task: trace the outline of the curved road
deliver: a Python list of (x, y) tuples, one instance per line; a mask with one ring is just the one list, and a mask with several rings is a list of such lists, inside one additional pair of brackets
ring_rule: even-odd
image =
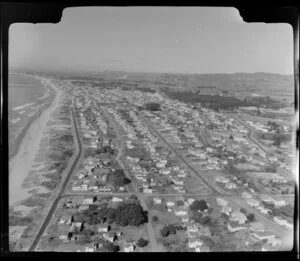
[(80, 141), (76, 122), (73, 109), (72, 110), (72, 115), (74, 123), (75, 130), (76, 136), (78, 143), (79, 152), (73, 163), (73, 164), (68, 173), (63, 183), (60, 191), (52, 205), (43, 224), (42, 225), (36, 237), (28, 251), (34, 251), (45, 231), (57, 207), (58, 203), (63, 195), (64, 192), (68, 184), (74, 170), (82, 153), (82, 146), (81, 141)]

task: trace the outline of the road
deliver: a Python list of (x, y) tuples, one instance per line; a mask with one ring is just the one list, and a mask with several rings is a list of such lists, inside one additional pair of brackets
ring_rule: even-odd
[[(120, 159), (121, 153), (122, 155), (123, 145), (124, 145), (123, 140), (119, 131), (119, 128), (117, 127), (115, 122), (107, 112), (103, 108), (102, 112), (103, 111), (105, 115), (108, 119), (110, 123), (116, 131), (117, 137), (120, 142), (121, 146), (118, 156), (117, 155), (116, 160), (121, 168), (123, 169), (126, 175), (130, 180), (130, 176), (126, 170), (126, 169), (123, 163)], [(151, 224), (150, 218), (146, 224), (147, 229), (150, 243), (152, 250), (152, 252), (160, 252), (163, 250), (162, 248), (157, 242), (154, 230)], [(136, 187), (133, 183), (132, 186), (134, 193), (140, 201), (141, 205), (145, 211), (149, 212), (149, 210), (146, 203), (145, 202), (145, 198), (143, 194), (139, 193), (138, 192)]]
[[(258, 146), (269, 156), (270, 154), (270, 152), (255, 139), (252, 137), (253, 129), (251, 128), (239, 119), (237, 117), (233, 116), (231, 116), (235, 119), (241, 124), (248, 129), (248, 139), (250, 140)], [(278, 173), (283, 175), (288, 178), (293, 178), (294, 180), (294, 176), (293, 173), (290, 172), (279, 167), (276, 168), (276, 169)]]
[(74, 170), (77, 165), (82, 153), (82, 145), (80, 140), (74, 113), (73, 108), (72, 110), (72, 116), (74, 123), (75, 132), (77, 141), (78, 141), (78, 150), (79, 148), (78, 154), (75, 159), (63, 183), (59, 193), (53, 203), (41, 227), (28, 251), (34, 251), (45, 231), (49, 223), (53, 216), (59, 202), (68, 184)]
[(181, 154), (178, 153), (176, 149), (174, 149), (172, 145), (166, 141), (164, 137), (150, 124), (148, 120), (144, 118), (140, 113), (139, 116), (148, 126), (148, 128), (152, 130), (168, 147), (171, 151), (173, 151), (180, 160), (194, 173), (200, 178), (203, 183), (215, 193), (218, 194), (220, 194), (220, 192), (218, 191), (213, 187), (199, 174), (197, 170), (196, 170), (183, 158)]

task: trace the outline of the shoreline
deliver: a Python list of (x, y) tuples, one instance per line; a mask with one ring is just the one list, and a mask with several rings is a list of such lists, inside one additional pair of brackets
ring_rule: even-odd
[[(48, 109), (51, 105), (53, 101), (55, 98), (55, 92), (54, 95), (51, 99), (50, 102), (48, 101), (43, 104), (44, 108), (41, 108), (37, 110), (34, 114), (27, 119), (27, 121), (26, 125), (21, 128), (14, 139), (14, 145), (12, 146), (9, 145), (8, 150), (9, 158), (9, 162), (16, 156), (20, 148), (22, 142), (26, 134), (32, 123), (40, 117), (42, 113)], [(47, 89), (44, 93), (48, 93), (48, 97), (41, 96), (45, 99), (50, 98), (49, 89), (50, 87), (53, 91), (53, 88), (49, 86), (46, 87), (45, 82), (44, 83), (45, 78), (32, 75), (23, 74), (19, 74), (19, 75), (23, 75), (30, 76), (34, 78), (39, 80), (43, 86), (43, 87)], [(25, 106), (23, 104), (22, 106), (18, 106), (17, 108), (21, 107)], [(15, 110), (16, 108), (14, 108), (11, 110)]]
[(46, 84), (54, 90), (54, 96), (46, 107), (41, 109), (38, 111), (28, 119), (28, 122), (18, 135), (16, 141), (14, 148), (9, 151), (9, 206), (13, 206), (28, 196), (28, 190), (22, 187), (24, 181), (31, 171), (34, 160), (38, 152), (40, 146), (40, 142), (43, 136), (43, 132), (45, 131), (47, 122), (51, 119), (51, 113), (57, 108), (59, 99), (62, 93), (58, 88), (47, 79)]

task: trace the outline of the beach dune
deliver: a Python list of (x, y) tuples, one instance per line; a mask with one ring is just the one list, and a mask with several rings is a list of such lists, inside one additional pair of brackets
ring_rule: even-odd
[(10, 160), (9, 165), (9, 205), (12, 206), (29, 196), (28, 189), (21, 187), (25, 179), (29, 174), (34, 164), (34, 161), (39, 149), (40, 143), (47, 128), (47, 122), (50, 120), (52, 112), (58, 107), (60, 98), (62, 91), (55, 86), (48, 78), (44, 82), (54, 89), (56, 93), (55, 97), (52, 102), (50, 106), (35, 120), (31, 124), (23, 138), (18, 151), (14, 157)]

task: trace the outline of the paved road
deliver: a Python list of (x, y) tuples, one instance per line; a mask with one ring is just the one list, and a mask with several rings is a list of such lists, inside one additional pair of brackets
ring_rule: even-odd
[[(239, 119), (237, 117), (233, 116), (231, 116), (235, 119), (241, 124), (247, 128), (249, 130), (248, 135), (248, 139), (255, 143), (258, 146), (268, 155), (270, 155), (270, 152), (255, 139), (252, 137), (253, 129), (251, 128)], [(287, 177), (288, 178), (294, 178), (294, 174), (289, 171), (283, 169), (279, 167), (277, 167), (276, 170), (281, 174)]]
[[(130, 179), (130, 176), (126, 170), (126, 169), (123, 163), (120, 159), (120, 157), (122, 153), (124, 143), (118, 128), (115, 123), (114, 118), (113, 120), (109, 114), (104, 109), (102, 110), (115, 130), (117, 135), (118, 139), (121, 143), (121, 148), (120, 148), (118, 156), (117, 155), (116, 160), (121, 167), (128, 178)], [(160, 252), (162, 251), (162, 247), (158, 244), (156, 238), (155, 233), (151, 224), (150, 218), (146, 224), (147, 229), (150, 243), (152, 250), (152, 252)], [(149, 212), (147, 205), (146, 205), (144, 196), (137, 192), (137, 190), (136, 186), (133, 183), (132, 186), (133, 189), (135, 194), (139, 200), (144, 210)]]
[(68, 184), (74, 170), (82, 153), (82, 146), (81, 141), (80, 141), (78, 132), (77, 125), (74, 115), (74, 111), (72, 109), (72, 115), (74, 123), (75, 130), (76, 136), (78, 143), (79, 152), (74, 161), (63, 183), (60, 191), (53, 203), (47, 215), (45, 220), (40, 229), (35, 239), (29, 249), (29, 251), (34, 251), (36, 247), (44, 233), (51, 219), (64, 192)]
[[(139, 196), (154, 197), (178, 197), (182, 196), (197, 197), (202, 197), (200, 196), (206, 197), (211, 196), (215, 197), (216, 196), (220, 196), (220, 194), (213, 194), (215, 193), (209, 194), (203, 194), (183, 193), (172, 193), (168, 194), (162, 193), (148, 193), (150, 194), (142, 193), (134, 193), (134, 194)], [(72, 197), (81, 196), (110, 196), (129, 196), (133, 194), (133, 193), (127, 192), (129, 193), (121, 193), (101, 192), (81, 192), (77, 193), (70, 193), (62, 195), (60, 198)], [(259, 193), (259, 196), (267, 195), (272, 196), (279, 196), (283, 198), (294, 198), (296, 194), (281, 194), (263, 193)], [(227, 194), (221, 196), (230, 197), (242, 197), (242, 195), (240, 194)]]
[(222, 194), (218, 191), (207, 182), (198, 172), (198, 171), (193, 168), (182, 156), (182, 155), (177, 152), (177, 150), (172, 147), (171, 144), (166, 141), (162, 135), (148, 122), (149, 121), (139, 114), (139, 117), (143, 119), (144, 121), (153, 132), (168, 146), (170, 150), (172, 150), (183, 163), (193, 172), (200, 178), (203, 183), (215, 193), (218, 194)]

